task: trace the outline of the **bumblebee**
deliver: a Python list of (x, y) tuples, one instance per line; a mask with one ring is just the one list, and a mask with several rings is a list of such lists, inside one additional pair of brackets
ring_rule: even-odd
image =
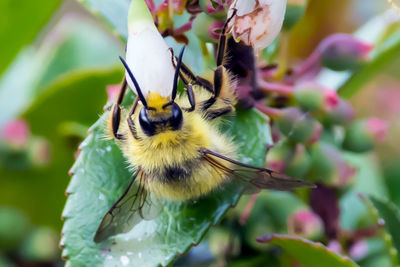
[[(105, 215), (98, 229), (94, 241), (99, 242), (112, 235), (129, 231), (141, 220), (154, 218), (160, 211), (157, 199), (166, 199), (176, 201), (193, 200), (205, 195), (229, 182), (241, 183), (254, 191), (262, 189), (290, 190), (299, 187), (311, 185), (303, 181), (296, 180), (268, 169), (251, 166), (237, 161), (237, 149), (232, 139), (219, 131), (220, 118), (225, 115), (234, 113), (237, 102), (234, 79), (224, 65), (226, 45), (226, 29), (229, 19), (224, 27), (220, 36), (216, 58), (217, 67), (211, 80), (196, 75), (182, 62), (185, 46), (176, 58), (171, 51), (171, 60), (175, 70), (171, 95), (165, 97), (153, 90), (145, 97), (127, 63), (120, 58), (126, 70), (127, 75), (136, 88), (137, 96), (130, 110), (124, 110), (121, 106), (128, 85), (127, 78), (123, 81), (117, 102), (111, 110), (107, 128), (110, 138), (114, 139), (129, 163), (136, 171), (126, 191)], [(184, 93), (177, 97), (177, 89), (179, 78), (185, 85)]]

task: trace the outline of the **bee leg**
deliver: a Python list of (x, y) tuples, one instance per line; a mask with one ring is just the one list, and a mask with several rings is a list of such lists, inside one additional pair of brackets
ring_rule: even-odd
[(127, 82), (125, 78), (125, 76), (119, 92), (117, 103), (114, 104), (112, 108), (112, 116), (111, 125), (112, 131), (114, 138), (118, 139), (119, 140), (123, 139), (123, 135), (118, 134), (119, 124), (120, 126), (121, 112), (121, 108), (120, 106), (124, 98), (127, 86)]
[[(184, 81), (190, 80), (193, 86), (194, 85), (198, 85), (204, 88), (208, 91), (212, 93), (213, 91), (213, 87), (212, 83), (205, 79), (201, 77), (194, 74), (187, 65), (182, 62), (181, 65), (179, 73), (179, 77)], [(171, 56), (172, 56), (171, 60), (174, 67), (175, 69), (176, 67), (176, 62), (177, 58), (174, 55), (172, 48), (170, 48)]]
[(192, 88), (192, 84), (188, 83), (187, 85), (187, 89), (186, 89), (189, 102), (191, 106), (190, 108), (183, 108), (185, 111), (190, 112), (194, 111), (195, 109), (196, 104), (195, 101), (195, 96)]
[[(222, 94), (223, 100), (228, 106), (232, 106), (232, 101), (230, 100), (234, 98), (234, 92), (229, 92), (231, 81), (229, 81), (231, 79), (229, 74), (224, 65), (224, 60), (226, 52), (227, 40), (227, 36), (226, 31), (229, 23), (236, 13), (235, 9), (232, 14), (225, 23), (220, 36), (218, 44), (216, 60), (217, 67), (214, 72), (213, 89), (213, 96), (207, 100), (203, 104), (202, 109), (205, 110), (209, 109), (217, 100), (220, 97), (222, 89), (226, 89)], [(222, 107), (219, 113), (226, 114), (227, 106)], [(233, 107), (230, 108), (233, 110)], [(225, 84), (225, 88), (224, 88), (224, 84)]]
[(139, 99), (140, 98), (136, 97), (135, 101), (128, 116), (127, 120), (130, 131), (133, 137), (137, 140), (139, 140), (140, 139), (137, 134), (136, 126), (133, 120), (132, 119), (132, 115), (134, 114), (138, 104)]

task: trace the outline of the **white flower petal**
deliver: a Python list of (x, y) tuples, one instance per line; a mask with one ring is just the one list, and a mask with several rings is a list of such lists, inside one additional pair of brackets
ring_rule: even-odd
[[(174, 68), (172, 64), (169, 48), (154, 24), (152, 16), (144, 0), (132, 0), (128, 17), (128, 33), (129, 31), (126, 53), (126, 61), (134, 76), (137, 81), (144, 96), (146, 97), (150, 91), (155, 92), (164, 97), (171, 95), (174, 75)], [(134, 85), (126, 71), (126, 78), (130, 87), (136, 92)]]
[[(148, 28), (137, 34), (129, 36), (127, 46), (126, 61), (137, 81), (144, 96), (146, 97), (150, 91), (155, 92), (165, 97), (171, 95), (173, 84), (174, 72), (174, 68), (172, 64), (170, 51), (164, 40), (155, 27), (154, 29)], [(132, 89), (136, 88), (126, 72), (127, 82)]]
[(228, 13), (228, 19), (232, 14), (234, 9), (236, 9), (237, 13), (232, 19), (229, 25), (233, 36), (237, 41), (243, 41), (246, 45), (250, 45), (258, 52), (269, 45), (274, 40), (281, 30), (286, 8), (286, 0), (235, 0), (232, 4)]

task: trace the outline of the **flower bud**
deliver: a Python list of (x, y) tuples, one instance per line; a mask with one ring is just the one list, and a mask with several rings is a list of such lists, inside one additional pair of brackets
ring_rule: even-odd
[(227, 252), (230, 248), (231, 250), (232, 255), (238, 255), (240, 251), (240, 240), (237, 235), (236, 235), (229, 229), (221, 227), (218, 227), (211, 230), (209, 237), (209, 242), (210, 252), (217, 256), (221, 256), (226, 255)]
[(269, 45), (277, 36), (280, 32), (285, 14), (286, 6), (286, 0), (234, 0), (230, 7), (227, 18), (230, 18), (235, 10), (238, 12), (233, 16), (229, 25), (232, 34), (235, 40), (244, 42), (244, 44), (252, 46), (257, 53)]
[(6, 143), (12, 147), (18, 149), (25, 147), (27, 146), (28, 140), (30, 136), (30, 130), (28, 125), (24, 120), (20, 119), (15, 119), (17, 120), (10, 121), (6, 123), (0, 133), (0, 139), (5, 143)]
[(292, 149), (287, 143), (281, 142), (272, 147), (267, 153), (266, 160), (266, 164), (268, 168), (281, 173), (284, 172), (287, 165), (288, 161), (292, 156), (293, 152), (292, 153)]
[[(164, 97), (171, 95), (175, 70), (172, 64), (171, 54), (167, 45), (155, 26), (152, 15), (149, 10), (144, 0), (132, 0), (128, 14), (128, 37), (126, 53), (126, 61), (136, 79), (145, 98), (150, 91), (155, 92)], [(126, 78), (129, 85), (136, 93), (136, 89), (133, 82), (130, 78), (126, 70)]]
[(327, 246), (328, 248), (329, 249), (338, 254), (342, 254), (343, 253), (342, 248), (342, 246), (339, 241), (335, 240), (331, 240), (328, 244)]
[(16, 248), (21, 242), (29, 228), (29, 222), (27, 216), (18, 210), (14, 208), (8, 207), (0, 207), (0, 249), (6, 251), (12, 250)]
[(349, 254), (351, 258), (357, 261), (363, 259), (368, 253), (368, 245), (366, 241), (364, 240), (359, 240), (352, 244), (349, 250)]
[(354, 178), (356, 173), (356, 169), (348, 164), (344, 159), (340, 151), (335, 147), (326, 143), (320, 142), (315, 144), (311, 148), (311, 166), (307, 176), (314, 181), (319, 181), (331, 186), (338, 187), (343, 187), (347, 185), (352, 182)]
[(309, 111), (327, 111), (331, 110), (336, 107), (339, 103), (339, 98), (335, 90), (324, 87), (314, 82), (306, 82), (298, 84), (295, 88), (294, 95), (295, 100), (296, 100), (298, 105), (304, 110)]
[(204, 42), (210, 42), (217, 43), (219, 38), (219, 36), (224, 25), (223, 21), (216, 20), (215, 18), (208, 15), (204, 13), (199, 13), (196, 17), (193, 22), (192, 27), (193, 31), (200, 40)]
[(297, 178), (303, 178), (309, 169), (311, 165), (311, 158), (304, 145), (302, 144), (297, 144), (295, 150), (294, 154), (288, 163), (285, 172), (288, 175)]
[(330, 125), (345, 125), (349, 123), (354, 120), (355, 115), (355, 111), (350, 103), (344, 100), (339, 98), (338, 104), (326, 113), (324, 119), (323, 119), (325, 124), (326, 123)]
[(336, 71), (353, 70), (357, 69), (363, 62), (367, 60), (368, 53), (373, 49), (373, 46), (369, 44), (363, 42), (357, 39), (353, 36), (348, 34), (335, 34), (328, 37), (322, 41), (318, 47), (318, 50), (321, 56), (322, 65), (326, 67)]
[(226, 0), (224, 1), (220, 0), (199, 0), (199, 4), (204, 12), (209, 15), (219, 20), (225, 20), (226, 18), (226, 14), (229, 7), (233, 0)]
[(21, 246), (21, 256), (24, 260), (34, 262), (52, 262), (59, 258), (57, 243), (59, 238), (56, 232), (50, 228), (44, 227), (40, 227), (32, 231), (24, 241)]
[(288, 31), (289, 30), (298, 23), (298, 22), (304, 15), (308, 2), (308, 0), (287, 0), (287, 6), (283, 24), (283, 29)]
[(47, 165), (50, 161), (50, 144), (46, 139), (38, 137), (34, 137), (31, 141), (28, 148), (28, 158), (30, 163), (35, 167), (42, 167)]
[(106, 87), (107, 95), (107, 103), (116, 103), (118, 98), (119, 93), (121, 85), (120, 84), (117, 84), (113, 85), (109, 85)]
[(359, 120), (354, 122), (347, 127), (343, 144), (343, 148), (351, 151), (360, 153), (369, 151), (374, 148), (375, 143), (378, 143), (384, 141), (387, 131), (388, 126), (386, 121), (374, 117), (364, 120)]
[(286, 108), (281, 110), (281, 115), (276, 118), (276, 122), (281, 132), (290, 140), (294, 142), (302, 143), (307, 144), (311, 144), (318, 141), (323, 129), (321, 124), (316, 120), (309, 115), (303, 112), (297, 108)]
[(307, 210), (300, 210), (293, 213), (288, 219), (288, 233), (291, 235), (295, 235), (303, 237), (308, 239), (315, 240), (319, 239), (322, 235), (323, 231), (323, 224), (321, 218), (316, 214), (311, 211)]

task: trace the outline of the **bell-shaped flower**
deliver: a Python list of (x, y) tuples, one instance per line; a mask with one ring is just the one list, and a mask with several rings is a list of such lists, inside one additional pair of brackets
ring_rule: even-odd
[[(128, 39), (126, 53), (126, 61), (137, 82), (145, 98), (150, 92), (155, 92), (164, 97), (171, 95), (175, 70), (172, 64), (172, 57), (169, 48), (154, 24), (153, 18), (144, 0), (132, 0), (128, 15)], [(137, 93), (138, 92), (126, 71), (126, 78), (130, 87)]]
[(258, 52), (269, 45), (277, 36), (281, 30), (285, 13), (287, 0), (235, 0), (231, 5), (228, 14), (228, 18), (230, 18), (236, 9), (236, 14), (233, 16), (229, 25), (232, 34), (236, 41), (242, 41), (245, 45), (250, 45)]

